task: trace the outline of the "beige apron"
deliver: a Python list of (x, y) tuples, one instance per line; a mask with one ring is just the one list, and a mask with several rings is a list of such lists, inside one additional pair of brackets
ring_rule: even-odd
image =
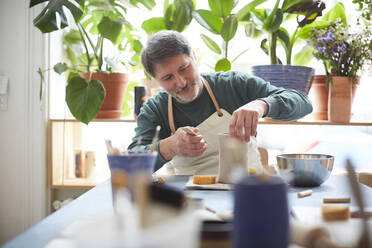
[[(212, 100), (217, 111), (197, 126), (200, 136), (201, 134), (208, 145), (206, 151), (201, 155), (197, 157), (191, 157), (175, 156), (172, 160), (168, 162), (161, 168), (154, 173), (157, 175), (167, 175), (171, 174), (182, 175), (217, 175), (218, 171), (219, 157), (219, 140), (218, 133), (225, 133), (229, 132), (229, 126), (231, 115), (225, 110), (220, 108), (210, 87), (206, 80), (202, 79), (203, 84)], [(176, 132), (174, 124), (172, 102), (172, 98), (169, 94), (168, 101), (168, 114), (169, 124), (173, 135)]]

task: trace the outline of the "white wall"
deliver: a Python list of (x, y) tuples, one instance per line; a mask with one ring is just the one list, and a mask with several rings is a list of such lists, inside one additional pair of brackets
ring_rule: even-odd
[(45, 104), (39, 102), (39, 78), (37, 72), (37, 67), (43, 67), (45, 53), (43, 49), (45, 43), (40, 32), (33, 27), (32, 18), (38, 10), (29, 11), (29, 0), (0, 0), (0, 75), (9, 76), (8, 107), (6, 111), (0, 111), (0, 245), (26, 229), (46, 216), (47, 212), (46, 154), (46, 114)]

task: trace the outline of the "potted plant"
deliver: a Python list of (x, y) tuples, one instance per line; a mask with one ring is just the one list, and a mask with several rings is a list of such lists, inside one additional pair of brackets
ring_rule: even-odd
[(312, 36), (309, 43), (315, 48), (314, 52), (314, 56), (318, 59), (322, 61), (327, 75), (329, 85), (328, 106), (328, 120), (334, 122), (349, 122), (351, 118), (351, 108), (359, 78), (358, 73), (367, 62), (372, 63), (372, 27), (363, 24), (358, 21), (357, 25), (352, 29), (346, 23), (341, 20), (336, 20), (328, 28), (322, 29), (313, 28), (312, 32)]
[[(72, 73), (69, 74), (66, 90), (66, 102), (73, 116), (78, 120), (87, 124), (96, 117), (101, 107), (103, 118), (116, 118), (122, 116), (121, 108), (128, 79), (128, 74), (117, 73), (113, 72), (113, 60), (104, 56), (105, 43), (108, 39), (118, 50), (124, 50), (129, 46), (135, 54), (133, 58), (139, 60), (138, 54), (142, 48), (142, 45), (132, 32), (133, 28), (125, 17), (127, 9), (126, 5), (119, 1), (87, 0), (86, 1), (76, 0), (49, 0), (44, 1), (36, 0), (30, 0), (30, 8), (42, 2), (48, 2), (42, 11), (34, 20), (34, 25), (44, 33), (49, 33), (69, 26), (78, 28), (75, 34), (79, 36), (84, 48), (83, 62), (87, 62), (83, 65), (68, 66), (66, 63), (59, 63), (54, 66), (54, 70), (58, 73), (62, 73), (69, 69)], [(146, 1), (136, 0), (132, 0), (131, 6), (137, 7), (139, 3), (143, 4), (146, 8), (150, 9), (154, 7), (155, 3), (153, 0)], [(119, 96), (119, 100), (115, 101), (115, 107), (108, 106), (108, 102), (118, 95), (118, 93), (124, 94)], [(72, 21), (69, 23), (68, 14), (72, 14)], [(111, 88), (120, 85), (119, 89), (115, 89), (111, 92)], [(107, 83), (105, 86), (101, 85)]]
[[(306, 48), (296, 55), (301, 58), (308, 58), (308, 62), (314, 58), (314, 48), (311, 46), (309, 46), (309, 41), (312, 36), (312, 30), (316, 28), (317, 29), (324, 29), (328, 27), (335, 21), (339, 19), (344, 23), (347, 23), (345, 10), (344, 6), (341, 2), (337, 2), (320, 20), (317, 20), (303, 28), (299, 32), (299, 37), (307, 41)], [(328, 82), (329, 78), (325, 75), (314, 75), (309, 94), (310, 99), (312, 100), (313, 108), (312, 117), (316, 120), (328, 120)]]
[[(260, 0), (258, 6), (253, 8), (248, 5), (242, 8), (241, 12), (244, 17), (240, 18), (244, 21), (250, 20), (248, 25), (253, 25), (255, 29), (268, 35), (261, 42), (261, 49), (270, 57), (270, 65), (258, 66), (251, 67), (253, 74), (261, 77), (277, 86), (295, 89), (308, 93), (311, 85), (314, 69), (309, 67), (292, 65), (292, 53), (295, 43), (308, 33), (310, 32), (309, 27), (317, 17), (322, 15), (322, 12), (325, 8), (325, 4), (319, 0), (315, 1), (309, 0), (284, 0), (279, 7), (281, 1), (277, 0), (273, 8), (269, 9), (262, 9), (258, 8), (265, 0)], [(286, 28), (282, 24), (287, 20), (291, 20), (296, 16), (297, 26), (294, 32), (290, 35)], [(279, 42), (285, 51), (287, 65), (283, 65), (282, 61), (278, 56), (277, 51)], [(309, 57), (305, 55), (311, 54), (311, 50), (305, 47), (302, 56), (297, 56), (297, 63), (301, 63)]]

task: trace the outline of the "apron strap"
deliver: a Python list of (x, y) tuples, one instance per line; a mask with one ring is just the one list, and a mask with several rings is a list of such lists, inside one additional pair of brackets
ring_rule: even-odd
[(223, 115), (218, 103), (208, 83), (203, 77), (202, 80), (202, 81), (208, 92), (217, 111), (218, 115), (219, 116), (221, 117)]
[[(223, 114), (215, 97), (208, 83), (205, 79), (201, 77), (203, 84), (205, 87), (209, 95), (210, 96), (219, 116), (221, 117)], [(169, 125), (171, 129), (172, 134), (174, 134), (176, 130), (175, 129), (173, 112), (172, 101), (172, 96), (170, 95), (168, 95), (168, 117)]]
[(168, 117), (169, 125), (171, 129), (172, 134), (176, 133), (175, 132), (175, 128), (173, 115), (172, 102), (172, 97), (169, 93), (168, 95)]

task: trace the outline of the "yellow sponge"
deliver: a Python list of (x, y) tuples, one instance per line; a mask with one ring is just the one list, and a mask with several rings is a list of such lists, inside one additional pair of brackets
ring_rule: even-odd
[(194, 175), (193, 178), (193, 183), (196, 184), (215, 184), (216, 182), (216, 176), (210, 176), (198, 175)]
[(322, 217), (324, 221), (329, 221), (344, 220), (348, 220), (350, 216), (349, 207), (350, 206), (342, 206), (326, 205), (322, 205)]

